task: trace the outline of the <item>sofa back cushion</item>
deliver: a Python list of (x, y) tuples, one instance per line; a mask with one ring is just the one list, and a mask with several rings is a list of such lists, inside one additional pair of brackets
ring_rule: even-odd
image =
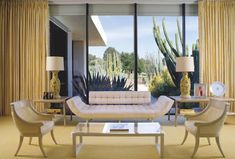
[(89, 104), (150, 104), (151, 100), (151, 96), (150, 92), (146, 91), (93, 91), (89, 92)]

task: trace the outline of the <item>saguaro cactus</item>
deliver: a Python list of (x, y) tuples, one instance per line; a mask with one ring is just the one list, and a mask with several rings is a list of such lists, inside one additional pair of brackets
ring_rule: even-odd
[[(181, 48), (183, 45), (183, 43), (181, 31), (181, 27), (178, 18), (177, 21), (177, 25), (178, 33), (175, 33), (175, 46), (174, 48), (173, 43), (174, 42), (170, 41), (168, 34), (166, 30), (165, 21), (165, 20), (163, 17), (162, 24), (162, 25), (164, 37), (161, 36), (160, 30), (160, 26), (157, 25), (154, 16), (153, 19), (153, 32), (156, 43), (159, 49), (163, 55), (165, 59), (168, 70), (174, 83), (177, 88), (179, 88), (180, 80), (182, 76), (182, 73), (180, 73), (176, 72), (175, 67), (176, 69), (176, 57), (182, 56), (182, 53), (180, 52), (178, 39), (180, 39)], [(190, 73), (189, 76), (191, 80), (191, 83), (194, 83), (199, 81), (199, 77), (198, 75), (199, 69), (199, 64), (198, 59), (199, 53), (197, 47), (198, 49), (198, 41), (197, 44), (193, 46), (192, 56), (194, 56), (195, 66), (195, 71), (194, 73)], [(186, 56), (189, 56), (188, 51), (186, 51)]]
[(120, 56), (118, 52), (118, 51), (111, 47), (109, 47), (109, 49), (108, 47), (104, 53), (104, 58), (103, 56), (104, 61), (104, 65), (106, 72), (108, 76), (113, 77), (119, 75), (121, 72), (121, 63)]
[(156, 68), (155, 66), (155, 71), (156, 75), (158, 75), (162, 73), (164, 65), (163, 60), (161, 56), (161, 52), (159, 51), (158, 50), (157, 54), (155, 62), (157, 62), (155, 64)]

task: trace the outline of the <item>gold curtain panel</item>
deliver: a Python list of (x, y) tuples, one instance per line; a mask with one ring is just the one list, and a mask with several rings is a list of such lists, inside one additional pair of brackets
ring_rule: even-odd
[[(200, 0), (199, 3), (199, 29), (200, 51), (200, 81), (209, 84), (215, 81), (219, 81), (224, 82), (227, 88), (226, 96), (235, 98), (235, 0)], [(231, 111), (234, 111), (234, 107), (231, 107)]]
[(48, 4), (47, 0), (1, 0), (0, 3), (0, 112), (2, 115), (6, 114), (10, 114), (10, 102), (20, 99), (32, 99), (42, 97), (42, 92), (46, 90), (47, 86), (47, 74), (45, 70), (46, 57), (48, 50)]

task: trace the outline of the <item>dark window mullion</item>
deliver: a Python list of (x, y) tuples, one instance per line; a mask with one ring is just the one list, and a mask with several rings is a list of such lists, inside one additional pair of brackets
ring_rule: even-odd
[(88, 77), (89, 73), (89, 49), (88, 51), (89, 47), (88, 49), (89, 43), (89, 38), (88, 40), (89, 34), (88, 24), (89, 26), (88, 22), (89, 18), (89, 5), (87, 2), (86, 7), (86, 79), (87, 91), (86, 89), (87, 93), (86, 91), (87, 95), (87, 102), (89, 105), (89, 81)]
[(138, 89), (138, 73), (137, 75), (138, 67), (138, 50), (137, 46), (138, 48), (137, 44), (138, 46), (137, 42), (138, 43), (137, 39), (138, 41), (137, 37), (138, 39), (137, 34), (137, 5), (135, 2), (134, 7), (134, 56), (135, 64), (134, 68), (135, 66), (134, 70), (135, 68), (134, 75), (134, 90), (137, 91)]
[(186, 54), (186, 32), (185, 17), (185, 4), (182, 4), (182, 34), (183, 44), (182, 48), (183, 56), (187, 55)]

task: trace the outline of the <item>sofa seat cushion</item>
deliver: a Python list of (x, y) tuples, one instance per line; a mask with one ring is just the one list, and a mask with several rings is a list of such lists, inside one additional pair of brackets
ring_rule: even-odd
[(154, 118), (156, 114), (156, 111), (149, 105), (94, 105), (90, 106), (87, 106), (80, 110), (80, 115), (82, 118), (97, 119), (123, 119), (144, 118), (142, 119), (150, 118)]

